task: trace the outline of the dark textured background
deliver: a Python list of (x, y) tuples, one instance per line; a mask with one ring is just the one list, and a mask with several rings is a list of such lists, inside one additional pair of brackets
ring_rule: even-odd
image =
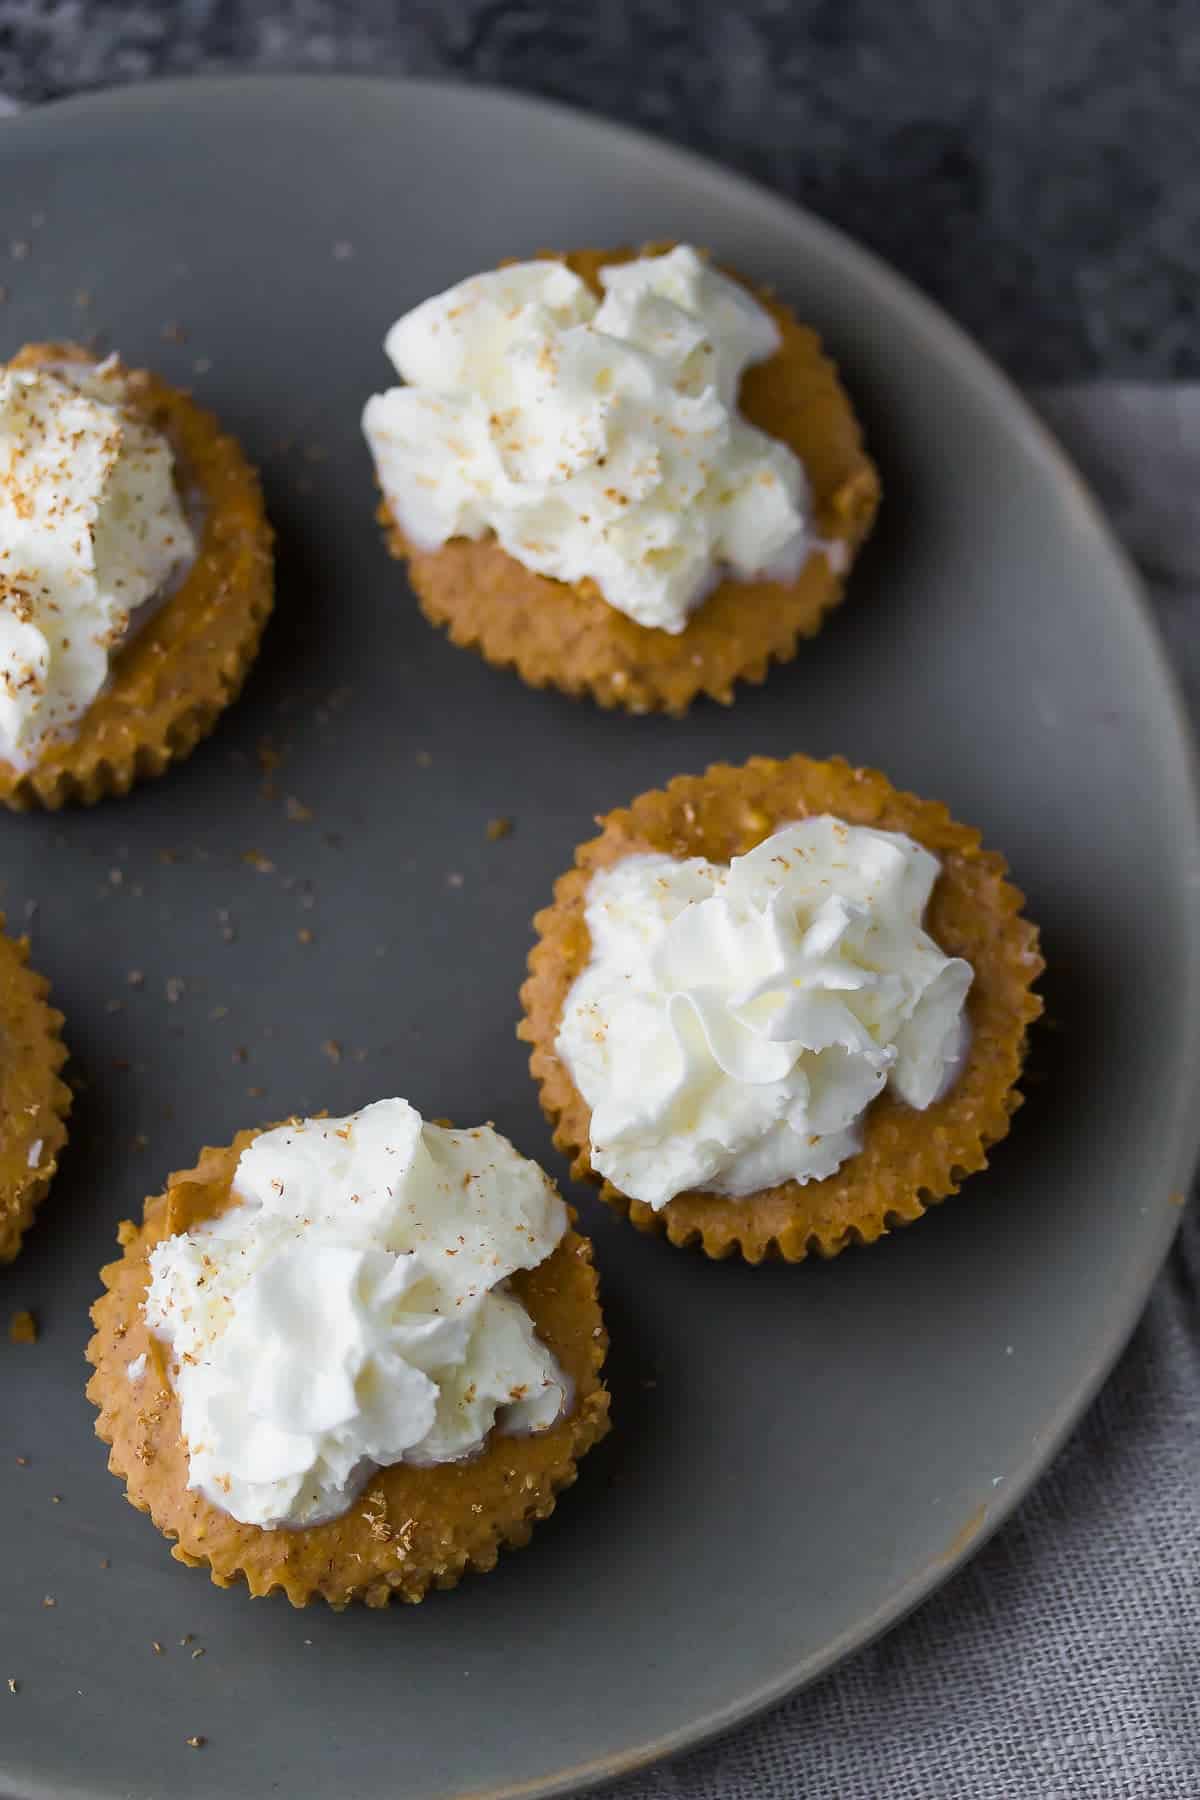
[(1153, 377), (1200, 374), (1200, 0), (694, 0), (410, 0), (297, 0), (285, 5), (239, 0), (0, 0), (0, 89), (29, 102), (119, 81), (240, 66), (414, 72), (512, 85), (620, 118), (715, 156), (804, 202), (878, 250), (947, 306), (1019, 380), (1054, 381), (1098, 372)]

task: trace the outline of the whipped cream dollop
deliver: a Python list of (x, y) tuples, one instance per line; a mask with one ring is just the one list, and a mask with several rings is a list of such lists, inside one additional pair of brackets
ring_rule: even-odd
[(264, 1527), (311, 1525), (343, 1513), (376, 1469), (402, 1461), (423, 1464), (461, 1460), (480, 1450), (491, 1430), (534, 1431), (550, 1427), (570, 1403), (569, 1382), (506, 1282), (516, 1270), (533, 1268), (551, 1254), (567, 1227), (566, 1209), (544, 1173), (488, 1126), (462, 1132), (427, 1124), (406, 1101), (391, 1098), (342, 1119), (297, 1121), (259, 1135), (239, 1159), (232, 1189), (237, 1203), (217, 1218), (159, 1243), (152, 1252), (145, 1315), (151, 1331), (167, 1343), (189, 1457), (189, 1485), (239, 1521)]
[(48, 742), (68, 734), (105, 686), (111, 657), (129, 633), (134, 616), (195, 558), (196, 544), (173, 480), (173, 457), (169, 443), (129, 406), (125, 379), (114, 358), (98, 365), (65, 362), (42, 368), (0, 370), (0, 758), (21, 771), (33, 765)]
[(921, 923), (940, 868), (939, 860), (905, 835), (849, 825), (825, 814), (784, 828), (729, 865), (637, 853), (595, 874), (585, 908), (592, 956), (567, 996), (556, 1047), (591, 1110), (592, 1165), (621, 1191), (658, 1209), (678, 1193), (695, 1188), (737, 1197), (792, 1179), (802, 1183), (828, 1176), (861, 1147), (864, 1114), (886, 1084), (914, 1108), (925, 1109), (952, 1084), (968, 1045), (964, 1002), (973, 977), (969, 963), (945, 956)]
[(454, 537), (480, 538), (490, 530), (507, 553), (534, 572), (571, 584), (591, 580), (607, 603), (642, 625), (677, 633), (723, 573), (793, 580), (816, 543), (810, 534), (807, 481), (800, 461), (786, 445), (749, 424), (736, 409), (742, 371), (776, 352), (781, 339), (772, 317), (741, 286), (715, 271), (690, 247), (601, 269), (602, 301), (562, 263), (541, 260), (471, 277), (396, 321), (384, 346), (405, 384), (369, 400), (362, 420), (383, 492), (404, 534), (420, 549), (438, 548)]

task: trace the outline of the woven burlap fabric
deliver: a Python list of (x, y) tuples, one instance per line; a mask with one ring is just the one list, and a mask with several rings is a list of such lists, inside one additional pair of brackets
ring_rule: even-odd
[[(1200, 1220), (1194, 1199), (1132, 1344), (1075, 1434), (1018, 1512), (961, 1573), (889, 1635), (786, 1704), (710, 1748), (616, 1784), (612, 1800), (1200, 1800)], [(1035, 403), (1088, 478), (1141, 569), (1197, 725), (1200, 721), (1200, 386), (1167, 388), (1100, 383), (1034, 395)]]

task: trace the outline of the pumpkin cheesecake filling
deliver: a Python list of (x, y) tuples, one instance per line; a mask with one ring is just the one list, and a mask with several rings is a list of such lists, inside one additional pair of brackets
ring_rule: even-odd
[(843, 579), (877, 509), (878, 486), (849, 403), (815, 337), (785, 308), (683, 245), (541, 258), (468, 279), (399, 319), (385, 345), (405, 384), (369, 400), (363, 422), (384, 497), (380, 515), (426, 615), (493, 663), (515, 667), (527, 684), (590, 694), (603, 706), (681, 714), (700, 692), (729, 702), (736, 679), (763, 680), (771, 659), (786, 660), (840, 597)]
[(127, 789), (190, 751), (239, 692), (272, 604), (271, 539), (255, 474), (236, 443), (183, 392), (110, 356), (99, 363), (77, 345), (31, 344), (0, 370), (0, 800), (15, 810), (98, 799)]
[(256, 1594), (282, 1586), (293, 1602), (419, 1599), (430, 1585), (452, 1586), (466, 1567), (490, 1568), (503, 1543), (523, 1543), (574, 1476), (576, 1459), (606, 1431), (608, 1397), (598, 1377), (606, 1344), (589, 1249), (545, 1175), (487, 1126), (463, 1133), (424, 1123), (404, 1101), (390, 1100), (343, 1119), (295, 1120), (206, 1156), (147, 1206), (143, 1227), (123, 1226), (124, 1258), (103, 1272), (107, 1293), (95, 1306), (89, 1393), (101, 1411), (97, 1427), (134, 1504), (151, 1513), (183, 1562), (206, 1562), (219, 1585), (242, 1577)]
[(15, 1259), (36, 1210), (50, 1189), (67, 1136), (66, 1120), (71, 1108), (71, 1092), (59, 1076), (68, 1053), (61, 1037), (62, 1016), (48, 1004), (48, 982), (29, 966), (28, 940), (10, 938), (3, 930), (4, 918), (0, 913), (0, 1265)]
[(1043, 964), (1002, 859), (937, 804), (898, 791), (878, 772), (798, 756), (680, 778), (609, 816), (556, 886), (553, 906), (538, 914), (521, 1026), (544, 1109), (576, 1178), (597, 1181), (606, 1200), (640, 1228), (721, 1257), (834, 1255), (853, 1242), (869, 1243), (954, 1192), (1010, 1127), (1028, 1026), (1042, 1008), (1031, 988)]

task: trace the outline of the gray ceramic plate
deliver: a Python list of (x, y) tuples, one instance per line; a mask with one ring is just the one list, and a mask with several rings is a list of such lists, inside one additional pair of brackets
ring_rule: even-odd
[[(2, 354), (28, 338), (93, 332), (199, 390), (262, 463), (280, 545), (279, 610), (248, 692), (211, 741), (170, 778), (87, 814), (3, 820), (5, 904), (53, 981), (85, 1083), (62, 1176), (21, 1259), (0, 1278), (3, 1312), (33, 1306), (42, 1340), (2, 1357), (0, 1676), (19, 1679), (0, 1726), (0, 1788), (13, 1796), (434, 1796), (559, 1792), (691, 1744), (807, 1681), (896, 1619), (949, 1573), (1024, 1493), (1093, 1392), (1130, 1330), (1171, 1236), (1187, 1168), (1197, 1032), (1197, 828), (1183, 723), (1133, 579), (1073, 476), (1006, 385), (934, 309), (838, 235), (751, 187), (642, 139), (510, 97), (437, 87), (288, 79), (147, 87), (58, 106), (0, 127), (0, 244), (24, 244), (3, 269)], [(87, 1310), (117, 1225), (169, 1171), (250, 1121), (402, 1092), (428, 1113), (492, 1119), (560, 1175), (512, 1027), (532, 915), (597, 812), (706, 761), (798, 749), (874, 762), (978, 824), (1009, 856), (1045, 934), (1048, 1009), (1015, 1133), (959, 1200), (877, 1248), (801, 1269), (717, 1266), (642, 1239), (587, 1199), (612, 1324), (615, 1431), (530, 1549), (422, 1609), (334, 1616), (221, 1592), (177, 1565), (107, 1472), (83, 1392)], [(626, 719), (526, 690), (428, 630), (379, 543), (357, 411), (388, 372), (378, 342), (396, 313), (459, 275), (542, 245), (607, 244), (663, 234), (695, 240), (783, 291), (835, 346), (885, 472), (887, 513), (848, 603), (816, 643), (729, 711), (702, 705), (685, 724)], [(513, 817), (513, 836), (489, 843), (489, 818)]]

